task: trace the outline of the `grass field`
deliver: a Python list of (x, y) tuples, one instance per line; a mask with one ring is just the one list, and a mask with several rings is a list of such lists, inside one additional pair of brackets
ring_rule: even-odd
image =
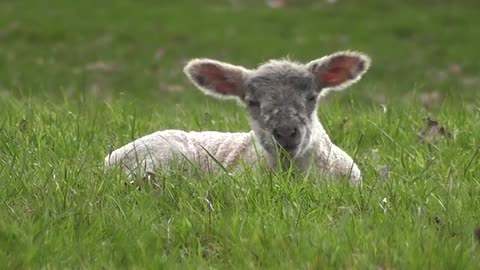
[[(0, 269), (132, 268), (136, 269), (187, 268), (239, 269), (250, 268), (307, 269), (477, 269), (480, 265), (480, 237), (473, 233), (480, 225), (480, 81), (478, 1), (346, 1), (340, 0), (331, 5), (318, 1), (290, 1), (284, 9), (271, 9), (256, 1), (126, 1), (19, 1), (0, 1), (0, 261)], [(148, 185), (139, 190), (123, 183), (129, 180), (117, 171), (103, 172), (103, 158), (112, 149), (158, 129), (215, 130), (234, 131), (249, 130), (245, 112), (233, 102), (221, 102), (203, 95), (188, 83), (182, 72), (184, 62), (193, 57), (210, 57), (251, 67), (270, 58), (289, 56), (300, 61), (307, 61), (343, 49), (361, 50), (373, 56), (373, 67), (362, 80), (346, 92), (333, 95), (319, 106), (319, 117), (334, 141), (357, 159), (363, 173), (364, 184), (361, 189), (312, 177), (305, 178), (266, 171), (250, 171), (234, 176), (159, 172), (162, 186), (156, 190)], [(420, 130), (427, 127), (427, 116), (437, 120), (451, 136), (426, 136), (427, 143), (419, 143)]]

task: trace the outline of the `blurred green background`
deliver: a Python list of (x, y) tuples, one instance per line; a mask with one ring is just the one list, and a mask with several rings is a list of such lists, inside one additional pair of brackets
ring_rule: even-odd
[(187, 1), (125, 1), (65, 1), (61, 0), (35, 1), (0, 1), (0, 96), (37, 95), (52, 97), (93, 96), (109, 102), (122, 94), (142, 103), (148, 98), (147, 106), (157, 106), (164, 98), (199, 97), (198, 93), (193, 93), (182, 72), (183, 65), (189, 58), (208, 57), (251, 67), (269, 59), (287, 56), (298, 61), (308, 61), (338, 50), (352, 49), (365, 52), (373, 57), (373, 67), (352, 94), (361, 99), (385, 103), (396, 97), (404, 97), (412, 93), (438, 91), (442, 94), (458, 97), (478, 97), (480, 63), (478, 49), (480, 42), (480, 24), (478, 19), (479, 1), (376, 1), (372, 0), (362, 1), (347, 0), (329, 1), (286, 0), (282, 1), (225, 0)]

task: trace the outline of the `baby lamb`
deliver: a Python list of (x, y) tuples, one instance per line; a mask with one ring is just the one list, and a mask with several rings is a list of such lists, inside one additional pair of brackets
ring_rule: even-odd
[(210, 131), (200, 132), (173, 130), (159, 131), (136, 140), (114, 151), (105, 158), (105, 167), (111, 167), (120, 163), (127, 175), (138, 172), (153, 173), (159, 169), (172, 168), (174, 161), (181, 161), (198, 167), (207, 172), (218, 172), (222, 167), (230, 169), (243, 163), (253, 165), (263, 160), (271, 168), (285, 168), (293, 164), (304, 173), (315, 168), (317, 172), (329, 175), (335, 179), (347, 178), (354, 184), (361, 183), (361, 172), (351, 157), (333, 143), (325, 131), (317, 116), (317, 101), (332, 90), (342, 90), (358, 81), (368, 69), (371, 61), (367, 55), (356, 52), (345, 51), (335, 53), (303, 64), (286, 60), (271, 60), (255, 69), (247, 69), (243, 67), (208, 59), (193, 59), (186, 66), (184, 71), (193, 84), (206, 94), (225, 99), (234, 99), (246, 106), (252, 131), (245, 133), (231, 133)]

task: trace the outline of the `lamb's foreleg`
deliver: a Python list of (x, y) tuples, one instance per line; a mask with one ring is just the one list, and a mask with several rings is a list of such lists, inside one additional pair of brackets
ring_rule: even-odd
[(327, 162), (329, 169), (335, 177), (345, 177), (349, 179), (353, 184), (357, 184), (361, 182), (361, 174), (360, 170), (357, 165), (352, 158), (352, 157), (345, 152), (334, 144), (332, 142), (330, 150), (327, 154)]
[(360, 170), (357, 165), (351, 157), (345, 152), (334, 144), (328, 139), (325, 139), (321, 144), (316, 146), (316, 158), (317, 166), (320, 166), (322, 170), (331, 174), (335, 178), (346, 178), (350, 180), (353, 184), (359, 184), (362, 179)]

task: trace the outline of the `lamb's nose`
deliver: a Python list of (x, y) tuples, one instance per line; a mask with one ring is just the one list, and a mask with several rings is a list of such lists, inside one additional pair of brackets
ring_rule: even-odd
[(294, 127), (281, 127), (273, 129), (273, 134), (276, 139), (281, 140), (288, 140), (296, 138), (299, 133), (298, 128)]

